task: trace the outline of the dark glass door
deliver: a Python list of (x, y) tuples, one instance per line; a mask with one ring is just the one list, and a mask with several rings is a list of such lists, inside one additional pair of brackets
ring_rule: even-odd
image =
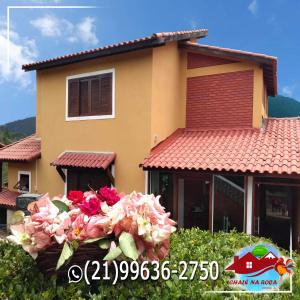
[(290, 244), (290, 232), (292, 223), (292, 205), (293, 187), (283, 186), (262, 185), (260, 188), (260, 209), (259, 218), (257, 219), (259, 230), (258, 234), (265, 237), (270, 238), (277, 244), (282, 247), (288, 249)]
[(229, 232), (230, 230), (235, 229), (240, 232), (244, 231), (244, 204), (245, 200), (244, 177), (242, 176), (228, 176), (214, 175), (214, 202), (213, 206), (214, 214), (213, 220), (214, 220), (213, 230), (216, 232), (221, 231)]
[(204, 178), (185, 178), (184, 181), (184, 228), (198, 227), (203, 230), (209, 230), (209, 194), (210, 190), (209, 179), (207, 180)]

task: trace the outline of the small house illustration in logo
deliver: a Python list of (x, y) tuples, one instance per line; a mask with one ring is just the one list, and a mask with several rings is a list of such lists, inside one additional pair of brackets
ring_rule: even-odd
[(236, 275), (235, 279), (230, 279), (230, 284), (252, 291), (261, 291), (270, 290), (278, 287), (282, 283), (284, 279), (289, 277), (292, 273), (292, 269), (294, 268), (294, 262), (290, 258), (286, 260), (281, 255), (278, 249), (271, 245), (265, 244), (267, 245), (258, 245), (246, 247), (242, 249), (233, 257), (233, 261), (224, 269), (227, 271), (233, 271)]
[(238, 256), (234, 256), (234, 260), (232, 264), (227, 267), (226, 270), (231, 270), (235, 272), (237, 274), (247, 274), (256, 272), (271, 267), (273, 268), (278, 260), (278, 257), (271, 252), (269, 252), (264, 256), (262, 258), (258, 258), (255, 256), (250, 252), (249, 252), (240, 258)]

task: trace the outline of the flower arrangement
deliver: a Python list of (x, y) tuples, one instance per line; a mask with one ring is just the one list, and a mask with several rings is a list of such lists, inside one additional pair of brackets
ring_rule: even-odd
[(168, 255), (170, 234), (175, 231), (175, 222), (169, 218), (170, 213), (166, 212), (159, 202), (159, 197), (134, 192), (128, 195), (117, 194), (116, 188), (103, 187), (96, 191), (89, 191), (84, 193), (80, 191), (70, 191), (67, 196), (51, 198), (46, 194), (37, 201), (29, 204), (28, 209), (31, 214), (26, 217), (20, 210), (14, 214), (14, 223), (11, 227), (12, 235), (7, 238), (21, 245), (32, 257), (36, 258), (40, 252), (56, 244), (63, 245), (61, 253), (56, 266), (56, 271), (69, 259), (80, 245), (97, 242), (101, 249), (107, 249), (107, 253), (103, 259), (110, 261), (116, 259), (148, 260), (150, 261), (163, 259)]

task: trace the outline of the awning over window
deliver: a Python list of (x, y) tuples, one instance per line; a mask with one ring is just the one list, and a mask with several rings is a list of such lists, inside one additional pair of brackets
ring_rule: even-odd
[(74, 167), (87, 168), (93, 168), (106, 170), (113, 162), (115, 159), (116, 155), (115, 153), (111, 153), (77, 152), (66, 151), (59, 155), (58, 158), (53, 161), (50, 165), (62, 168)]
[(13, 191), (11, 191), (7, 189), (3, 189), (0, 193), (0, 206), (4, 206), (10, 208), (15, 208), (16, 206), (16, 199), (20, 194), (20, 193)]
[(11, 144), (4, 147), (0, 149), (0, 161), (31, 161), (37, 158), (41, 158), (41, 140), (34, 135), (32, 135), (28, 137)]

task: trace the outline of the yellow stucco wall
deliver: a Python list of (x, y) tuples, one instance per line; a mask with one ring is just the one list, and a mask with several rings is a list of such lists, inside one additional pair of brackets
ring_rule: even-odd
[(184, 86), (182, 78), (182, 70), (184, 70), (184, 65), (185, 57), (184, 53), (178, 51), (177, 42), (172, 42), (163, 47), (158, 47), (153, 49), (152, 84), (151, 118), (151, 148), (163, 140), (180, 127), (184, 127), (185, 121), (185, 94), (182, 93)]
[[(115, 184), (119, 191), (129, 192), (135, 189), (144, 192), (144, 171), (138, 166), (150, 150), (150, 112), (152, 72), (152, 49), (127, 54), (118, 55), (41, 71), (37, 72), (37, 135), (42, 139), (42, 157), (38, 162), (38, 191), (42, 193), (48, 191), (52, 195), (64, 192), (64, 184), (54, 167), (50, 167), (50, 162), (54, 160), (59, 154), (67, 150), (117, 152), (117, 158), (115, 164)], [(65, 121), (66, 101), (66, 77), (72, 75), (103, 70), (115, 68), (115, 119), (93, 120)]]
[(35, 161), (28, 163), (23, 163), (9, 162), (8, 165), (8, 188), (11, 190), (16, 190), (12, 187), (14, 187), (18, 181), (18, 173), (19, 171), (23, 171), (30, 172), (31, 174), (31, 193), (36, 193), (37, 191), (36, 182), (37, 184), (36, 169), (37, 166)]
[[(176, 42), (160, 47), (137, 51), (49, 69), (37, 72), (37, 135), (42, 139), (42, 158), (35, 163), (27, 164), (9, 163), (9, 189), (17, 182), (17, 171), (22, 170), (32, 172), (32, 191), (40, 193), (48, 192), (52, 195), (64, 193), (64, 184), (55, 168), (50, 166), (50, 162), (54, 160), (59, 154), (66, 150), (81, 151), (117, 152), (117, 158), (115, 164), (115, 183), (118, 191), (129, 192), (133, 190), (144, 191), (145, 187), (145, 175), (139, 165), (149, 153), (150, 149), (168, 136), (178, 128), (185, 126), (186, 101), (186, 77), (198, 76), (254, 69), (253, 99), (253, 127), (261, 127), (261, 120), (266, 114), (263, 104), (264, 95), (263, 78), (262, 70), (257, 64), (242, 62), (192, 69), (187, 70), (187, 51), (178, 49)], [(66, 77), (79, 74), (115, 68), (115, 119), (70, 121), (66, 121)]]

